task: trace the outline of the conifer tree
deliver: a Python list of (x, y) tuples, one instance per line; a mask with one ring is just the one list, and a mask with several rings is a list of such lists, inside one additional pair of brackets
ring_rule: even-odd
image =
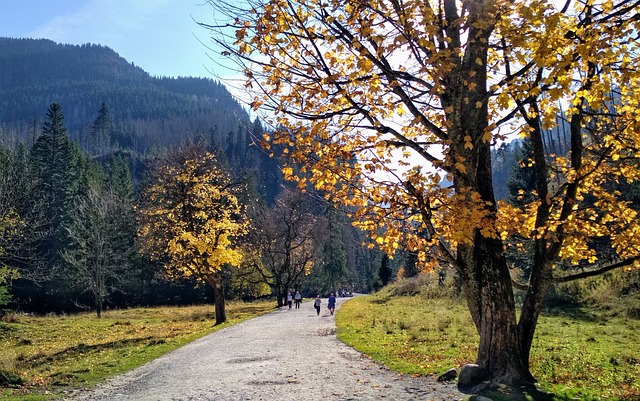
[(109, 150), (111, 142), (111, 137), (114, 130), (114, 122), (113, 117), (107, 105), (103, 102), (98, 112), (98, 116), (91, 126), (89, 131), (89, 135), (87, 147), (87, 153), (94, 155), (99, 155)]
[(48, 233), (40, 245), (39, 250), (40, 255), (46, 260), (50, 270), (60, 268), (64, 263), (60, 254), (67, 242), (67, 236), (64, 227), (72, 213), (74, 198), (79, 189), (78, 164), (79, 151), (75, 149), (68, 136), (64, 123), (64, 117), (61, 106), (57, 103), (53, 103), (48, 110), (42, 127), (42, 131), (31, 151), (31, 159), (36, 182), (32, 199), (36, 201), (42, 200), (44, 205), (43, 216), (44, 220), (43, 225)]
[(325, 216), (327, 224), (327, 237), (324, 243), (322, 257), (323, 255), (323, 270), (328, 279), (329, 289), (332, 291), (337, 291), (337, 285), (346, 279), (349, 274), (345, 249), (343, 238), (342, 220), (336, 207), (329, 205), (326, 211)]
[(389, 256), (386, 254), (384, 254), (381, 261), (379, 272), (379, 277), (381, 285), (384, 286), (388, 284), (392, 281), (393, 273), (391, 265)]

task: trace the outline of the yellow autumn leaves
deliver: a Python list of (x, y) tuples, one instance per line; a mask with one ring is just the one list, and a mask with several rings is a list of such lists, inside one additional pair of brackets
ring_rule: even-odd
[(229, 177), (220, 169), (214, 156), (207, 151), (192, 158), (169, 162), (158, 166), (152, 175), (151, 184), (144, 190), (142, 203), (139, 213), (142, 222), (139, 234), (142, 250), (153, 259), (163, 261), (168, 274), (172, 276), (193, 277), (203, 280), (215, 274), (225, 265), (239, 265), (242, 255), (232, 240), (244, 232), (245, 224), (242, 219), (242, 209), (232, 189)]
[[(337, 0), (273, 0), (238, 18), (242, 30), (231, 48), (242, 58), (260, 61), (247, 77), (247, 84), (257, 88), (254, 104), (267, 108), (277, 129), (269, 140), (282, 149), (291, 164), (283, 168), (284, 177), (296, 181), (302, 189), (310, 185), (327, 193), (327, 198), (349, 207), (358, 226), (370, 233), (371, 242), (392, 254), (400, 246), (421, 253), (423, 262), (434, 245), (447, 244), (453, 251), (458, 244), (472, 243), (475, 234), (510, 242), (516, 238), (565, 242), (557, 256), (573, 264), (596, 259), (590, 240), (607, 237), (617, 255), (640, 255), (638, 231), (629, 221), (635, 216), (630, 204), (609, 189), (615, 183), (634, 184), (639, 178), (638, 167), (640, 135), (637, 101), (640, 96), (640, 73), (633, 63), (639, 50), (636, 38), (640, 26), (624, 1), (577, 2), (574, 9), (560, 10), (553, 1), (486, 1), (474, 19), (464, 3), (451, 3), (450, 15), (441, 11), (438, 1), (408, 1), (401, 4), (387, 1), (345, 2)], [(565, 129), (573, 117), (579, 133), (565, 140), (574, 142), (573, 156), (552, 154), (546, 143), (548, 165), (543, 167), (547, 197), (518, 207), (493, 202), (480, 188), (492, 185), (490, 172), (477, 173), (490, 144), (516, 137), (528, 138), (536, 130)], [(443, 183), (440, 174), (450, 179)]]

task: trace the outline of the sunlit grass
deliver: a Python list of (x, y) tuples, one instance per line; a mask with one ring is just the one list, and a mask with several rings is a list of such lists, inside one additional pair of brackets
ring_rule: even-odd
[[(344, 304), (336, 316), (338, 336), (341, 340), (398, 372), (422, 375), (438, 375), (451, 368), (474, 362), (476, 356), (478, 337), (463, 300), (442, 299), (420, 296), (392, 296), (388, 291), (377, 295), (356, 298)], [(636, 319), (600, 317), (595, 311), (574, 310), (566, 312), (561, 316), (550, 314), (543, 315), (540, 319), (531, 354), (531, 370), (540, 381), (541, 387), (554, 392), (559, 400), (619, 400), (640, 399), (640, 321)]]
[(112, 375), (127, 371), (206, 334), (222, 328), (273, 310), (273, 303), (232, 303), (227, 304), (227, 322), (216, 326), (213, 306), (146, 308), (106, 311), (101, 319), (97, 319), (93, 313), (63, 316), (44, 316), (8, 315), (0, 325), (0, 381), (4, 375), (14, 375), (23, 383), (4, 383), (5, 389), (0, 386), (0, 399), (5, 400), (45, 399), (47, 394), (58, 393), (65, 388), (92, 385)]

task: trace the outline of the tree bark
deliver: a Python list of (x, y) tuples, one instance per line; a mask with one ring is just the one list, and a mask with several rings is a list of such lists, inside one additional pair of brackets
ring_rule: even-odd
[[(467, 1), (470, 22), (469, 42), (463, 56), (444, 81), (447, 87), (441, 98), (443, 105), (451, 111), (447, 114), (448, 132), (451, 142), (449, 155), (454, 188), (457, 194), (467, 194), (471, 208), (482, 208), (485, 213), (482, 224), (483, 232), (476, 226), (472, 242), (465, 244), (459, 244), (457, 252), (457, 267), (463, 283), (466, 300), (480, 337), (476, 363), (486, 369), (490, 374), (494, 383), (518, 385), (532, 381), (528, 365), (524, 365), (518, 337), (515, 303), (510, 273), (506, 262), (504, 246), (496, 230), (497, 208), (492, 183), (490, 141), (485, 139), (489, 118), (487, 84), (488, 44), (495, 12), (494, 2)], [(455, 25), (458, 16), (454, 4), (451, 0), (446, 16)], [(473, 194), (479, 195), (482, 204), (473, 201)], [(470, 82), (475, 83), (475, 90), (467, 90)]]
[(212, 287), (214, 296), (215, 315), (216, 321), (216, 325), (224, 323), (226, 320), (225, 299), (224, 288), (223, 284), (222, 277), (218, 275), (212, 275), (207, 278), (208, 284)]

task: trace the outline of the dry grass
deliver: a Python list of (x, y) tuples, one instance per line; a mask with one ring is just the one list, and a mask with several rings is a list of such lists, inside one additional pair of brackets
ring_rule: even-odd
[(4, 375), (20, 380), (7, 380), (0, 384), (0, 400), (23, 399), (47, 399), (46, 393), (55, 393), (66, 387), (93, 385), (109, 376), (129, 370), (193, 340), (213, 331), (272, 310), (274, 303), (231, 303), (227, 307), (228, 322), (215, 326), (213, 306), (146, 308), (107, 311), (100, 320), (93, 313), (63, 316), (47, 316), (7, 315), (0, 324), (0, 381)]

